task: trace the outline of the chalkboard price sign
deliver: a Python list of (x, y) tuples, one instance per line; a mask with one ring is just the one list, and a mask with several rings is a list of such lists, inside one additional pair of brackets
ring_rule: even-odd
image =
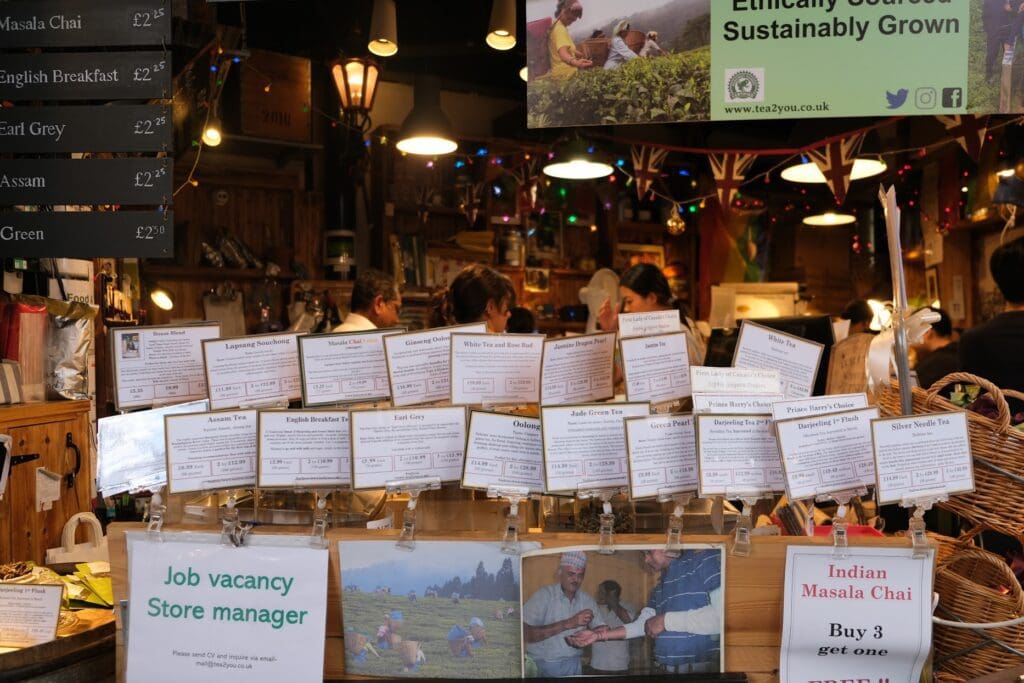
[(12, 153), (91, 152), (150, 152), (169, 151), (172, 146), (173, 129), (169, 107), (160, 105), (110, 105), (110, 106), (26, 107), (0, 108), (0, 148)]
[(155, 205), (170, 202), (172, 193), (171, 159), (133, 158), (129, 159), (16, 159), (0, 160), (0, 205), (104, 204)]
[(22, 212), (0, 213), (0, 253), (30, 258), (51, 257), (84, 258), (121, 257), (159, 258), (173, 256), (173, 217), (170, 211), (125, 211), (109, 212), (92, 211), (88, 212)]
[(42, 100), (141, 99), (167, 98), (171, 96), (171, 70), (170, 53), (161, 51), (119, 52), (20, 54), (0, 54), (0, 98), (12, 101)]
[(10, 48), (31, 47), (141, 46), (154, 46), (169, 45), (171, 41), (171, 13), (169, 0), (106, 0), (102, 1), (62, 0), (14, 0), (0, 3), (0, 45)]

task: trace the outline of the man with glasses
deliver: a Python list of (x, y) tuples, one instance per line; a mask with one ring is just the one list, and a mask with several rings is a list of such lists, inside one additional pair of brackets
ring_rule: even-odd
[(359, 275), (353, 286), (349, 313), (342, 324), (335, 328), (333, 332), (353, 332), (392, 327), (398, 324), (402, 301), (397, 285), (391, 277), (381, 271), (370, 269)]

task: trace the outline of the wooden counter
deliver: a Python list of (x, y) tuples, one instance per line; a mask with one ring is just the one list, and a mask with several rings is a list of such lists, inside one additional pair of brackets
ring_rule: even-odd
[(79, 622), (66, 629), (59, 630), (57, 639), (37, 646), (0, 653), (0, 681), (59, 681), (71, 683), (77, 682), (114, 680), (115, 644), (114, 614), (110, 609), (84, 609), (74, 612)]
[[(783, 582), (787, 549), (789, 545), (830, 545), (831, 538), (783, 537), (755, 537), (753, 553), (747, 558), (726, 555), (725, 627), (726, 670), (747, 673), (751, 683), (777, 683), (782, 623)], [(327, 627), (324, 672), (325, 680), (345, 679), (340, 602), (340, 571), (338, 553), (332, 550), (329, 554)], [(127, 597), (126, 530), (143, 530), (143, 525), (118, 523), (110, 526), (108, 532), (115, 604)], [(596, 543), (596, 536), (585, 534), (531, 534), (521, 539), (541, 542), (545, 548)], [(398, 530), (370, 532), (358, 529), (332, 529), (327, 533), (332, 549), (338, 540), (365, 540), (395, 538)], [(495, 532), (417, 533), (418, 539), (498, 540)], [(877, 547), (909, 547), (909, 542), (902, 538), (868, 539), (853, 539), (853, 545)], [(625, 544), (664, 544), (665, 535), (619, 535), (618, 542)], [(118, 680), (123, 682), (125, 655), (119, 609), (117, 616)], [(308, 528), (286, 527), (261, 527), (258, 533), (289, 533), (308, 535)], [(727, 542), (729, 538), (720, 536), (688, 536), (686, 542)], [(175, 527), (166, 530), (220, 532), (220, 527)]]

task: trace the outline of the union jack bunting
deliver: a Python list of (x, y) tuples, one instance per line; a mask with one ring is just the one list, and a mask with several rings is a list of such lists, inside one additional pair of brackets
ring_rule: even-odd
[(733, 153), (709, 154), (708, 157), (716, 183), (719, 202), (724, 212), (728, 211), (734, 198), (743, 182), (750, 167), (757, 158), (757, 154)]
[(855, 160), (860, 151), (865, 135), (861, 133), (842, 140), (830, 142), (822, 147), (809, 151), (808, 155), (825, 177), (827, 184), (833, 193), (838, 204), (844, 204)]
[(939, 115), (935, 116), (944, 126), (949, 134), (954, 137), (964, 150), (975, 162), (979, 161), (987, 130), (988, 117), (979, 117), (972, 115)]
[(631, 150), (634, 178), (638, 199), (642, 201), (660, 172), (661, 167), (668, 153), (667, 149), (648, 146), (641, 146), (633, 145)]

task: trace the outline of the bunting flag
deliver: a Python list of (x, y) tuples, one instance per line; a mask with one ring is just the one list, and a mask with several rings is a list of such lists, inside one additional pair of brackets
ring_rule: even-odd
[(987, 132), (988, 116), (980, 117), (968, 115), (937, 115), (936, 117), (944, 126), (949, 134), (954, 137), (967, 154), (978, 163)]
[(822, 147), (809, 151), (808, 155), (813, 161), (824, 176), (829, 187), (833, 193), (838, 204), (843, 204), (846, 198), (851, 176), (856, 158), (860, 152), (864, 137), (863, 132), (844, 139), (830, 142)]
[(724, 211), (728, 211), (736, 194), (743, 183), (747, 172), (757, 157), (757, 154), (737, 153), (726, 153), (724, 154), (709, 154), (708, 157), (716, 183), (719, 203)]
[(660, 172), (661, 167), (668, 153), (667, 149), (650, 146), (643, 146), (633, 145), (631, 150), (634, 178), (638, 199), (642, 201)]

